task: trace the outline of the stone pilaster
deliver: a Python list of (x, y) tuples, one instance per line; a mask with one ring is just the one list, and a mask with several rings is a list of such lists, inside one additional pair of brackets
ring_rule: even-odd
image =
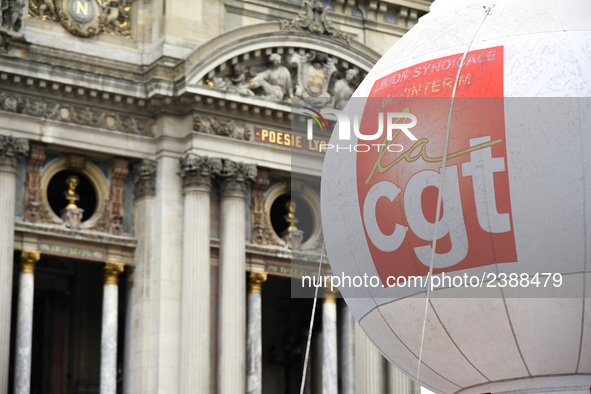
[(246, 349), (245, 321), (246, 317), (245, 256), (245, 201), (247, 189), (247, 183), (256, 180), (256, 166), (239, 163), (228, 160), (223, 160), (221, 169), (214, 171), (220, 179), (221, 195), (221, 227), (219, 267), (219, 306), (218, 377), (217, 381), (218, 393), (223, 394), (245, 393), (246, 373), (245, 363)]
[(267, 279), (267, 272), (251, 272), (249, 278), (248, 307), (247, 348), (247, 394), (262, 394), (262, 326), (261, 322), (262, 316), (261, 293), (262, 289), (262, 285)]
[(341, 333), (342, 337), (341, 344), (341, 354), (340, 358), (341, 364), (341, 370), (342, 394), (355, 394), (355, 350), (355, 336), (354, 332), (356, 323), (354, 318), (351, 312), (347, 306), (343, 306), (340, 312), (342, 316), (341, 321)]
[(370, 340), (359, 325), (355, 323), (355, 388), (356, 392), (371, 394), (383, 394), (385, 386), (385, 379), (384, 372), (385, 367), (384, 360), (380, 352)]
[(16, 338), (15, 365), (15, 375), (14, 392), (17, 394), (29, 394), (30, 390), (32, 351), (33, 306), (34, 296), (34, 274), (35, 264), (40, 260), (40, 252), (36, 251), (22, 251), (21, 256), (21, 264), (20, 283), (18, 299)]
[(124, 271), (124, 264), (118, 263), (105, 263), (105, 272), (104, 283), (101, 343), (100, 394), (115, 394), (117, 387), (117, 343), (118, 321), (118, 275)]
[(123, 196), (125, 180), (129, 172), (128, 165), (129, 167), (129, 161), (122, 159), (113, 159), (111, 167), (110, 192), (109, 202), (110, 200), (109, 213), (110, 213), (109, 230), (110, 234), (120, 235), (122, 231), (123, 211)]
[(322, 394), (338, 394), (338, 375), (337, 352), (337, 327), (336, 304), (336, 296), (334, 292), (326, 291), (323, 302), (322, 315)]
[(45, 161), (45, 146), (38, 144), (31, 144), (30, 156), (27, 162), (25, 190), (25, 210), (24, 215), (25, 221), (36, 223), (39, 218), (40, 190), (40, 176), (41, 168)]
[(199, 392), (207, 393), (210, 389), (210, 279), (210, 197), (212, 170), (221, 167), (221, 160), (188, 153), (180, 158), (180, 164), (181, 170), (179, 174), (183, 180), (183, 189), (184, 199), (182, 285), (181, 318), (181, 339), (180, 388), (181, 392)]
[(156, 189), (157, 161), (143, 159), (133, 164), (134, 180), (134, 235), (139, 240), (134, 256), (135, 270), (133, 276), (133, 287), (130, 293), (131, 317), (128, 321), (128, 325), (131, 329), (131, 339), (128, 343), (130, 355), (132, 361), (124, 371), (124, 394), (152, 392), (154, 386), (150, 385), (152, 375), (150, 369), (153, 353), (153, 324), (151, 319), (153, 307), (152, 301), (153, 297), (153, 281), (157, 273), (155, 269), (152, 255), (153, 235), (153, 224)]
[(252, 187), (252, 202), (251, 206), (252, 216), (252, 228), (251, 243), (264, 244), (265, 242), (264, 232), (265, 228), (264, 205), (264, 195), (270, 183), (269, 176), (269, 170), (258, 169), (256, 180)]
[[(27, 154), (29, 148), (27, 140), (0, 135), (0, 246), (0, 316), (11, 316), (12, 283), (13, 273), (14, 227), (16, 184), (16, 171), (18, 163), (21, 157)], [(10, 319), (6, 318), (0, 320), (0, 392), (8, 392), (9, 351), (10, 347)]]

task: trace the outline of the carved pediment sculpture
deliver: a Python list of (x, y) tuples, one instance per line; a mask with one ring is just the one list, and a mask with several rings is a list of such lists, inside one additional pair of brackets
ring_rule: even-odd
[(321, 0), (302, 0), (302, 9), (297, 18), (291, 21), (285, 20), (280, 21), (282, 30), (299, 30), (308, 31), (315, 34), (322, 34), (327, 35), (335, 39), (343, 42), (349, 44), (351, 37), (333, 26), (326, 16), (326, 10)]

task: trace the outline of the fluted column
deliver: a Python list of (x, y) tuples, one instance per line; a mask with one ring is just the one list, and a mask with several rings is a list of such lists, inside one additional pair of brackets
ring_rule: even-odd
[(8, 392), (9, 353), (10, 345), (10, 322), (11, 310), (13, 267), (14, 233), (15, 200), (16, 184), (16, 170), (20, 158), (28, 152), (28, 140), (0, 135), (0, 264), (0, 316), (4, 316), (0, 321), (0, 392)]
[(261, 322), (262, 316), (262, 306), (261, 297), (262, 285), (267, 279), (267, 272), (251, 272), (249, 279), (248, 306), (248, 325), (247, 329), (248, 333), (247, 344), (247, 394), (262, 394), (262, 326)]
[(342, 338), (341, 343), (341, 370), (342, 394), (355, 394), (355, 380), (354, 382), (355, 366), (354, 352), (355, 342), (355, 336), (354, 331), (356, 323), (354, 318), (351, 312), (347, 306), (343, 306), (341, 310), (341, 334)]
[(380, 352), (370, 340), (359, 325), (355, 323), (355, 388), (357, 393), (372, 394), (383, 394), (385, 384), (384, 367), (385, 369), (384, 360)]
[(100, 394), (115, 394), (117, 387), (116, 383), (117, 375), (117, 343), (118, 321), (118, 276), (124, 269), (124, 264), (118, 263), (105, 263), (105, 271), (103, 297), (103, 309), (102, 322), (101, 343)]
[(337, 324), (336, 297), (335, 293), (327, 290), (323, 301), (322, 316), (322, 330), (323, 334), (322, 339), (322, 394), (338, 394), (338, 388), (337, 345)]
[(217, 385), (219, 394), (241, 394), (245, 392), (246, 387), (246, 368), (245, 364), (246, 350), (245, 320), (246, 316), (245, 259), (245, 200), (247, 189), (247, 183), (254, 181), (256, 174), (256, 166), (239, 163), (228, 160), (223, 160), (223, 168), (215, 172), (221, 179), (221, 227), (219, 267), (219, 319), (218, 330), (219, 334), (218, 347), (218, 379)]
[(387, 363), (388, 389), (387, 393), (396, 394), (420, 394), (420, 386), (402, 372), (395, 366), (389, 362)]
[(20, 283), (18, 299), (17, 324), (16, 333), (15, 375), (14, 392), (18, 394), (29, 394), (31, 377), (32, 345), (33, 313), (34, 289), (34, 274), (35, 264), (40, 260), (40, 252), (36, 251), (27, 251), (23, 250), (21, 254), (21, 264)]
[(155, 290), (154, 280), (157, 276), (152, 250), (154, 243), (154, 210), (156, 190), (157, 161), (143, 159), (133, 164), (134, 182), (134, 205), (133, 209), (134, 223), (134, 234), (138, 241), (134, 256), (135, 269), (130, 298), (131, 310), (131, 316), (128, 322), (131, 330), (130, 341), (126, 347), (129, 353), (128, 362), (124, 367), (124, 394), (155, 392), (153, 383), (155, 379), (153, 371), (150, 367), (155, 354), (154, 347), (154, 320), (153, 315), (155, 308), (153, 303)]
[(210, 359), (210, 208), (211, 170), (213, 165), (217, 168), (221, 166), (219, 159), (212, 159), (190, 153), (180, 158), (181, 171), (180, 175), (183, 179), (184, 206), (183, 237), (181, 337), (180, 384), (181, 393), (190, 392), (208, 393), (210, 389), (210, 373), (209, 369)]

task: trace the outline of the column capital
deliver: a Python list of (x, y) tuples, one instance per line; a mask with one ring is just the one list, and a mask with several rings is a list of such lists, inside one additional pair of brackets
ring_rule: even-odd
[(188, 153), (179, 158), (181, 170), (179, 174), (183, 180), (183, 186), (185, 190), (198, 190), (208, 192), (210, 191), (211, 179), (217, 172), (221, 171), (222, 163), (220, 159), (212, 159), (206, 156), (202, 156), (192, 153)]
[(246, 198), (246, 184), (249, 182), (255, 182), (257, 175), (257, 167), (253, 164), (247, 164), (226, 159), (222, 159), (222, 168), (214, 174), (221, 179), (221, 188), (222, 196), (228, 196)]
[(35, 265), (40, 259), (40, 251), (35, 251), (23, 250), (21, 253), (21, 273), (34, 273)]
[(249, 277), (249, 292), (254, 293), (261, 293), (262, 289), (262, 285), (267, 279), (267, 273), (265, 272), (250, 272)]
[(324, 289), (324, 302), (335, 302), (339, 292), (338, 288), (334, 288), (332, 291), (331, 288), (328, 287)]
[(157, 168), (157, 161), (147, 159), (143, 159), (133, 164), (134, 178), (134, 198), (137, 199), (146, 196), (155, 196), (155, 191)]
[(114, 263), (106, 262), (104, 270), (105, 274), (104, 283), (105, 285), (109, 284), (113, 284), (118, 285), (118, 278), (119, 274), (123, 272), (125, 265), (122, 263)]
[(0, 171), (15, 171), (21, 157), (28, 155), (29, 147), (28, 139), (18, 138), (11, 136), (0, 135)]

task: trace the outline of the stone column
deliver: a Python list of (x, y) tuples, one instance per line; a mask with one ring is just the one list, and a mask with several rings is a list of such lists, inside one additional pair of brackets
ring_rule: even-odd
[(356, 392), (367, 394), (383, 394), (385, 385), (384, 370), (384, 360), (380, 352), (370, 340), (359, 325), (355, 323), (355, 386)]
[(335, 293), (327, 290), (324, 298), (322, 312), (322, 394), (338, 394), (337, 343), (337, 327), (336, 304), (336, 297)]
[(103, 301), (102, 330), (101, 335), (101, 356), (100, 379), (100, 394), (115, 394), (117, 387), (116, 383), (117, 375), (117, 343), (118, 321), (118, 276), (124, 269), (124, 264), (120, 263), (106, 263), (105, 264), (105, 271)]
[(341, 372), (342, 394), (355, 394), (355, 383), (354, 379), (355, 369), (355, 357), (354, 353), (355, 341), (354, 331), (356, 323), (352, 314), (348, 307), (345, 304), (341, 310), (342, 319), (341, 320), (341, 334), (342, 338), (341, 343)]
[(21, 156), (25, 155), (28, 151), (28, 140), (0, 135), (0, 255), (0, 316), (4, 317), (0, 322), (0, 392), (8, 392), (9, 353), (10, 345), (10, 321), (11, 311), (13, 268), (14, 234), (15, 201), (16, 183), (16, 169)]
[(214, 171), (221, 177), (221, 226), (219, 268), (219, 311), (218, 370), (217, 385), (219, 394), (243, 394), (246, 389), (246, 370), (245, 366), (246, 346), (245, 320), (246, 316), (245, 259), (245, 200), (248, 182), (252, 182), (256, 177), (256, 166), (239, 163), (228, 160), (223, 160), (223, 167)]
[(262, 316), (262, 306), (261, 297), (262, 285), (267, 279), (267, 272), (251, 272), (249, 279), (248, 308), (248, 325), (247, 329), (248, 333), (247, 344), (247, 394), (262, 394), (262, 326), (261, 322)]
[(32, 351), (33, 308), (34, 294), (34, 274), (35, 264), (40, 260), (40, 252), (36, 251), (27, 251), (23, 250), (21, 254), (21, 264), (20, 283), (18, 299), (16, 338), (15, 365), (15, 373), (14, 392), (18, 394), (28, 394), (30, 390)]
[(182, 298), (181, 317), (181, 333), (180, 392), (192, 392), (207, 393), (210, 389), (210, 264), (210, 208), (211, 166), (221, 167), (220, 159), (211, 159), (190, 153), (180, 158), (181, 174), (183, 180), (184, 208), (183, 233)]
[(134, 206), (133, 210), (134, 222), (134, 235), (139, 240), (134, 256), (134, 284), (130, 294), (131, 316), (128, 324), (131, 330), (130, 342), (126, 342), (130, 353), (131, 361), (124, 370), (124, 394), (153, 392), (157, 391), (151, 383), (155, 380), (153, 370), (149, 369), (154, 358), (154, 325), (153, 311), (154, 287), (154, 278), (158, 276), (154, 264), (152, 253), (154, 243), (153, 224), (156, 187), (157, 161), (143, 159), (133, 164), (134, 182)]

